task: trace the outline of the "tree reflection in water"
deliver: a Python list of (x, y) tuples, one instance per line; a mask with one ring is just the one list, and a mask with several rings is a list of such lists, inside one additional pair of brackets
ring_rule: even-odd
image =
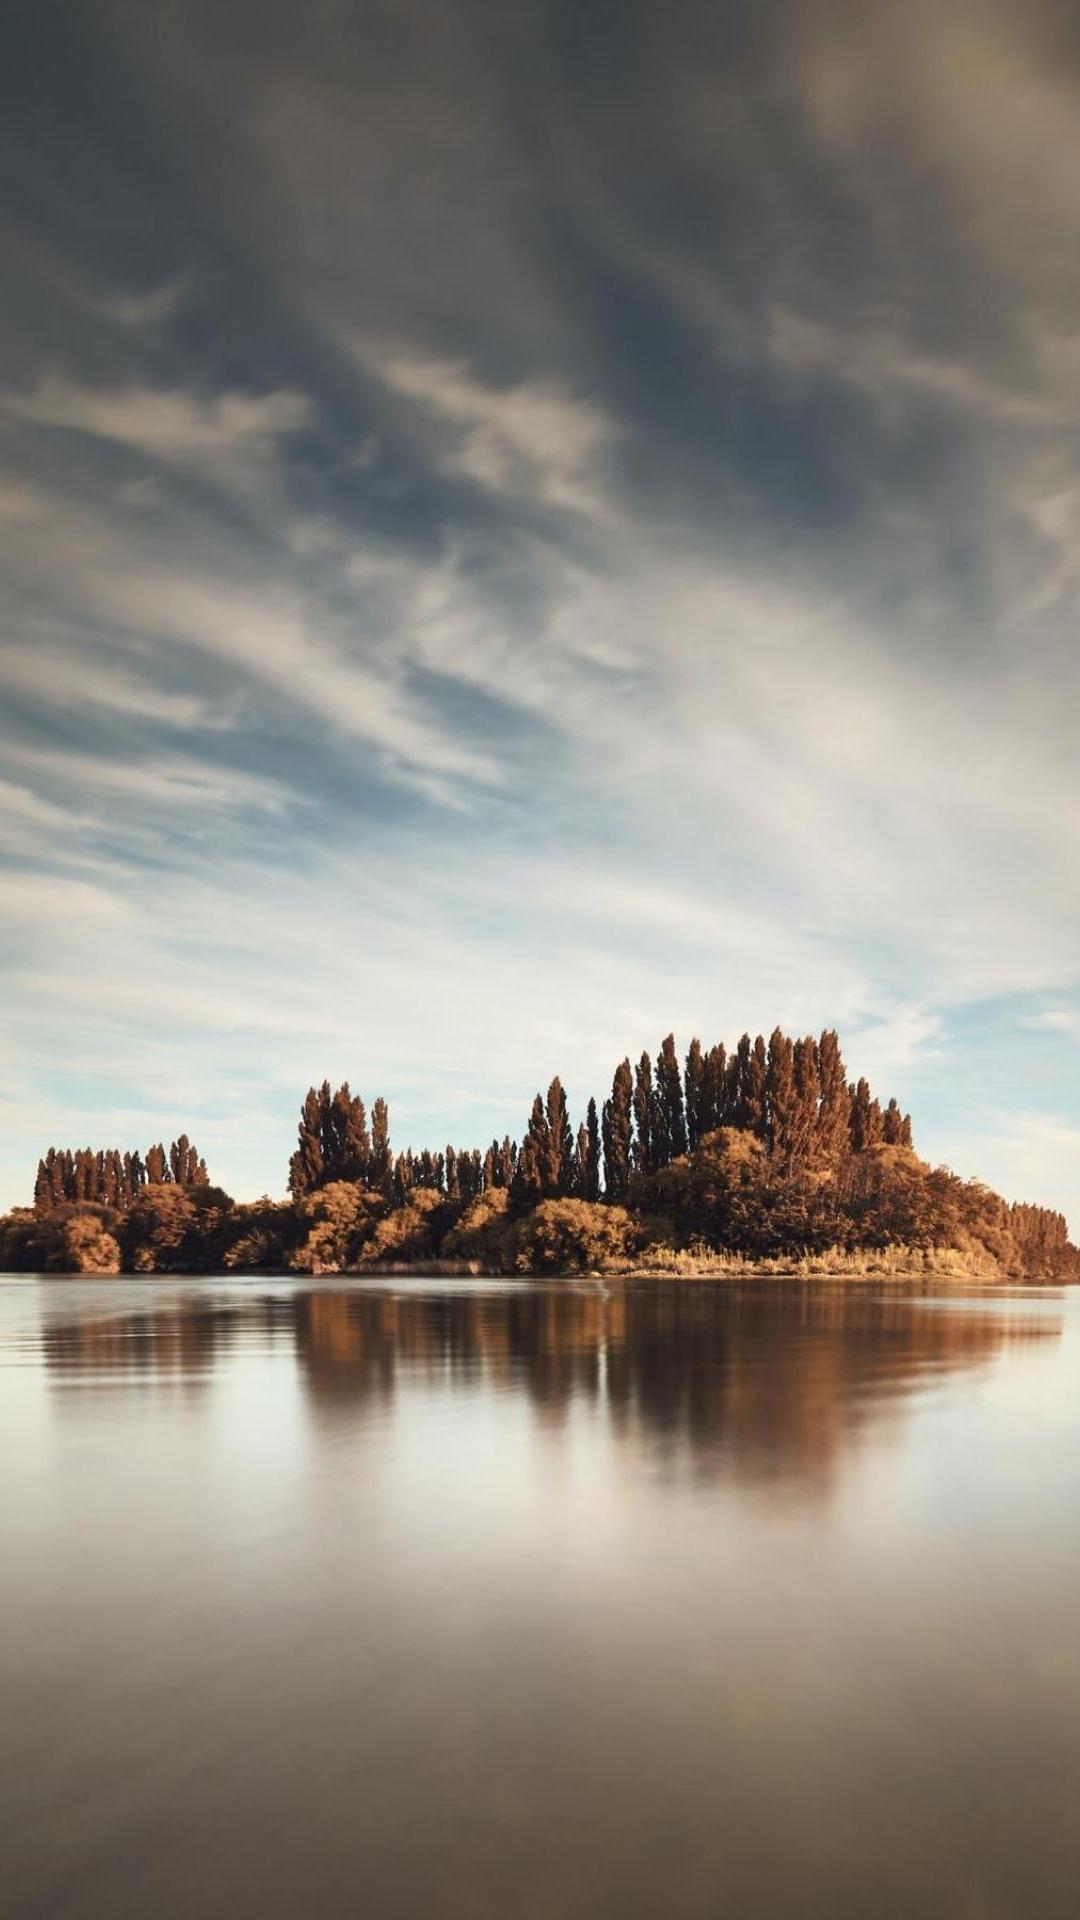
[(608, 1421), (614, 1437), (641, 1435), (658, 1448), (685, 1448), (700, 1471), (736, 1471), (743, 1477), (829, 1481), (844, 1446), (868, 1425), (896, 1415), (909, 1392), (953, 1371), (985, 1366), (1007, 1345), (1058, 1338), (1061, 1320), (1040, 1301), (871, 1292), (857, 1286), (821, 1288), (679, 1282), (606, 1282), (593, 1285), (469, 1282), (337, 1285), (252, 1292), (234, 1284), (169, 1294), (122, 1313), (87, 1310), (49, 1313), (42, 1329), (43, 1354), (52, 1377), (128, 1375), (197, 1394), (244, 1354), (292, 1346), (314, 1416), (347, 1421), (392, 1404), (398, 1393), (479, 1390), (522, 1393), (545, 1423), (559, 1423), (576, 1403)]

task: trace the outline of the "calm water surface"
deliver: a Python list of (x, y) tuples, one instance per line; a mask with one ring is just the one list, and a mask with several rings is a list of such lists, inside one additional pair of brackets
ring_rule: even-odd
[(1076, 1914), (1080, 1884), (1080, 1297), (1052, 1291), (914, 1295), (694, 1285), (10, 1279), (0, 1280), (0, 1902), (17, 1919), (350, 1915), (481, 1920), (737, 1915), (1038, 1920)]

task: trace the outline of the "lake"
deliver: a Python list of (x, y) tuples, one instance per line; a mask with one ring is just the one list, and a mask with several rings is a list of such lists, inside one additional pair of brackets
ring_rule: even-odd
[(1026, 1920), (1075, 1914), (1080, 1882), (1080, 1294), (1032, 1290), (929, 1292), (696, 1283), (81, 1279), (0, 1279), (0, 1903), (18, 1920), (364, 1915), (364, 1920), (540, 1920), (747, 1916)]

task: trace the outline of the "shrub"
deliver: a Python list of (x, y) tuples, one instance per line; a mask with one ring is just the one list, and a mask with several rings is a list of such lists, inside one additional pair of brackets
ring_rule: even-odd
[(627, 1264), (640, 1241), (640, 1231), (628, 1212), (620, 1207), (567, 1198), (546, 1200), (516, 1221), (510, 1240), (511, 1262), (518, 1272), (563, 1272), (602, 1271)]

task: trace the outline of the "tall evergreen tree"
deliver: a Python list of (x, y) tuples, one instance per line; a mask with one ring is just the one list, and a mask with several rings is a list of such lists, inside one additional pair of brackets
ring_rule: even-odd
[(795, 1111), (791, 1147), (791, 1159), (802, 1162), (811, 1156), (816, 1132), (820, 1091), (817, 1044), (813, 1036), (805, 1036), (795, 1042), (793, 1059), (795, 1091)]
[(587, 1174), (588, 1150), (588, 1135), (586, 1123), (582, 1121), (579, 1126), (575, 1140), (573, 1159), (573, 1172), (571, 1190), (574, 1197), (584, 1199)]
[(311, 1086), (303, 1102), (298, 1132), (298, 1145), (290, 1161), (289, 1176), (289, 1188), (294, 1200), (322, 1185), (325, 1175), (325, 1161), (323, 1143), (322, 1104), (315, 1088)]
[(386, 1101), (380, 1096), (374, 1101), (371, 1114), (371, 1134), (370, 1159), (368, 1173), (369, 1185), (380, 1191), (385, 1191), (389, 1183), (392, 1160), (390, 1143), (388, 1110)]
[(543, 1096), (538, 1091), (531, 1108), (528, 1127), (519, 1152), (512, 1189), (516, 1200), (532, 1205), (546, 1195), (551, 1163), (550, 1126)]
[(797, 1109), (793, 1049), (791, 1040), (777, 1026), (771, 1035), (768, 1047), (765, 1088), (766, 1098), (766, 1136), (771, 1151), (786, 1159), (791, 1156)]
[(549, 1165), (549, 1126), (543, 1098), (538, 1091), (533, 1103), (527, 1131), (519, 1150), (511, 1189), (515, 1199), (528, 1205), (534, 1205), (545, 1196), (545, 1182)]
[(573, 1175), (574, 1139), (569, 1117), (566, 1096), (559, 1077), (555, 1076), (549, 1086), (546, 1105), (547, 1134), (546, 1139), (546, 1152), (541, 1156), (542, 1179), (545, 1196), (553, 1197), (570, 1193)]
[(647, 1052), (643, 1052), (635, 1073), (633, 1104), (635, 1135), (633, 1147), (633, 1160), (636, 1170), (643, 1174), (652, 1173), (654, 1166), (652, 1134), (654, 1105), (651, 1058)]
[(585, 1126), (587, 1146), (584, 1170), (584, 1186), (583, 1197), (590, 1202), (598, 1201), (600, 1190), (600, 1134), (598, 1112), (595, 1098), (589, 1097)]
[(332, 1178), (354, 1182), (370, 1183), (372, 1168), (372, 1142), (368, 1129), (366, 1107), (361, 1097), (352, 1095), (348, 1082), (343, 1082), (330, 1102), (328, 1133), (332, 1146), (328, 1157)]
[(727, 1116), (726, 1123), (764, 1139), (767, 1134), (767, 1110), (766, 1087), (768, 1064), (767, 1050), (763, 1037), (759, 1035), (751, 1042), (749, 1034), (744, 1033), (739, 1041), (736, 1053), (728, 1067), (726, 1100)]
[(684, 1073), (686, 1126), (689, 1149), (693, 1150), (708, 1129), (703, 1123), (707, 1098), (706, 1079), (706, 1064), (700, 1040), (695, 1037), (691, 1041), (686, 1057)]
[(602, 1131), (605, 1197), (610, 1202), (620, 1203), (626, 1196), (631, 1168), (633, 1079), (630, 1061), (626, 1057), (614, 1073), (611, 1098), (603, 1104)]
[(747, 1080), (744, 1098), (748, 1129), (760, 1138), (767, 1139), (767, 1098), (766, 1089), (768, 1065), (766, 1043), (760, 1034), (755, 1037), (749, 1058)]
[(158, 1143), (148, 1149), (146, 1156), (146, 1166), (148, 1185), (158, 1185), (169, 1183), (171, 1175), (163, 1143)]
[(656, 1168), (665, 1166), (686, 1152), (687, 1140), (683, 1090), (679, 1062), (673, 1034), (669, 1034), (662, 1043), (656, 1064), (656, 1082), (652, 1113), (653, 1161)]
[(852, 1151), (859, 1153), (879, 1143), (882, 1139), (883, 1121), (879, 1103), (871, 1097), (869, 1086), (865, 1078), (860, 1078), (850, 1094), (850, 1136)]
[(818, 1061), (820, 1094), (815, 1133), (815, 1156), (826, 1164), (834, 1164), (843, 1158), (850, 1149), (850, 1095), (845, 1068), (836, 1031), (827, 1029), (822, 1032), (818, 1045)]
[(719, 1043), (710, 1048), (705, 1060), (705, 1074), (701, 1121), (701, 1137), (720, 1126), (728, 1123), (726, 1116), (727, 1064), (726, 1050), (723, 1044)]

